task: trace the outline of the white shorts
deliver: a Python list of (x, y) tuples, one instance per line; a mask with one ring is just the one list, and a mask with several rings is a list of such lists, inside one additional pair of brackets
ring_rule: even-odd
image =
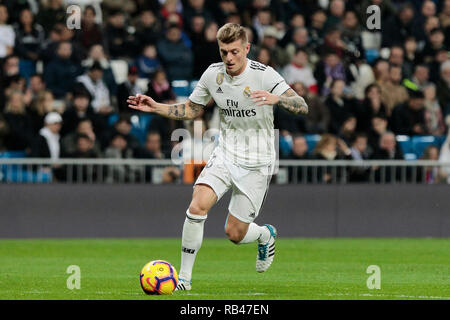
[(228, 162), (225, 162), (221, 150), (217, 148), (213, 153), (194, 185), (201, 184), (205, 184), (211, 187), (214, 191), (219, 201), (222, 196), (232, 187), (232, 197), (228, 208), (228, 212), (241, 221), (247, 223), (251, 223), (258, 215), (265, 199), (273, 171), (273, 165), (261, 167), (256, 169), (249, 170)]

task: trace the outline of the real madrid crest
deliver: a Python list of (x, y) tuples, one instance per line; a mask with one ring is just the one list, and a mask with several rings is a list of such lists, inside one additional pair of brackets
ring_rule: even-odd
[(249, 98), (251, 94), (251, 90), (250, 90), (249, 86), (246, 86), (243, 92), (244, 97)]
[(216, 77), (216, 81), (218, 85), (221, 85), (223, 81), (224, 75), (224, 73), (218, 73)]

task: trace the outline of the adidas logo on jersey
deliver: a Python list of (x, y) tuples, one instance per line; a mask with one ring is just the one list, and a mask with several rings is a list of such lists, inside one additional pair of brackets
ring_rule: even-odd
[(218, 93), (223, 93), (222, 89), (220, 88), (222, 87), (218, 87), (217, 91), (215, 92)]

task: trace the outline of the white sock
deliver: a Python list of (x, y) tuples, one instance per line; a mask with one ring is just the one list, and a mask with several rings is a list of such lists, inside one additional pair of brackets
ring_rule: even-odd
[(183, 228), (182, 238), (182, 242), (181, 265), (180, 270), (179, 277), (187, 281), (191, 281), (192, 275), (192, 271), (195, 260), (197, 253), (201, 247), (203, 238), (204, 223), (207, 217), (207, 216), (194, 215), (187, 211), (186, 213), (186, 217)]
[(267, 227), (261, 226), (259, 226), (253, 222), (249, 224), (249, 227), (247, 232), (243, 239), (239, 242), (239, 244), (243, 244), (250, 243), (256, 241), (260, 243), (262, 243), (267, 242), (270, 238), (270, 232)]

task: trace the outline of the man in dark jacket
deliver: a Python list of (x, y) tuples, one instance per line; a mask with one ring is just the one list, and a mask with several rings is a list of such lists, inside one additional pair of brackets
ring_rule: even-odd
[(425, 121), (425, 117), (424, 94), (420, 91), (414, 91), (410, 90), (410, 99), (405, 103), (395, 107), (392, 113), (391, 122), (391, 126), (395, 134), (412, 135), (423, 135), (427, 134), (427, 131)]
[(166, 37), (157, 42), (157, 50), (161, 58), (163, 64), (167, 72), (168, 77), (170, 81), (177, 80), (190, 80), (192, 77), (192, 65), (193, 57), (191, 49), (185, 45), (181, 38), (181, 30), (177, 25), (171, 24), (167, 30)]
[(58, 46), (57, 53), (57, 57), (46, 66), (44, 73), (44, 79), (47, 85), (47, 88), (51, 90), (57, 100), (65, 97), (65, 96), (72, 88), (76, 77), (81, 74), (81, 66), (73, 63), (70, 59), (72, 52), (72, 46), (70, 42), (61, 42)]

